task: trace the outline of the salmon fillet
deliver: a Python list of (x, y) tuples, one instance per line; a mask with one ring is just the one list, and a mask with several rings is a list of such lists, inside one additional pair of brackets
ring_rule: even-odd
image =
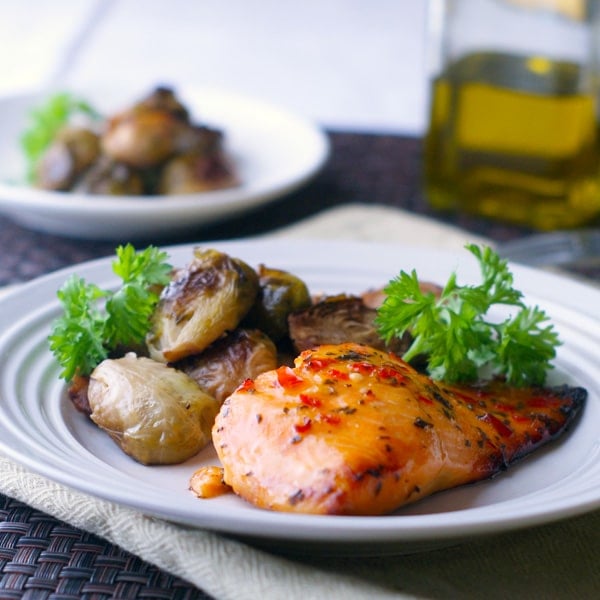
[(259, 507), (280, 511), (321, 514), (382, 515), (438, 491), (488, 478), (563, 432), (584, 404), (587, 393), (583, 388), (512, 388), (497, 381), (481, 387), (451, 386), (435, 382), (394, 355), (362, 345), (346, 343), (303, 351), (295, 360), (295, 368), (281, 367), (244, 382), (224, 403), (213, 427), (213, 441), (224, 469), (224, 479), (240, 497)]

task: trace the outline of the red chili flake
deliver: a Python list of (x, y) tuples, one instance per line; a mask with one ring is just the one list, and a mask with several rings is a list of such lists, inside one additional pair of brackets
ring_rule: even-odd
[(433, 405), (433, 400), (432, 400), (429, 398), (419, 394), (418, 399), (421, 402), (429, 405)]
[(321, 420), (329, 424), (331, 424), (335, 425), (340, 423), (341, 419), (339, 415), (331, 414), (324, 414), (320, 416)]
[(277, 369), (277, 378), (278, 382), (281, 387), (286, 388), (298, 385), (303, 383), (303, 379), (297, 376), (291, 368), (286, 366), (282, 366)]
[(397, 370), (393, 368), (383, 366), (385, 367), (381, 367), (377, 370), (377, 374), (380, 378), (389, 379), (394, 379), (398, 381), (402, 381), (405, 380), (405, 376)]
[(494, 406), (497, 410), (505, 412), (509, 412), (511, 413), (518, 409), (517, 408), (517, 407), (511, 405), (500, 403), (496, 403)]
[(305, 418), (302, 423), (296, 424), (294, 426), (295, 431), (299, 433), (305, 433), (309, 430), (311, 429), (312, 423), (311, 419), (307, 418)]
[(304, 363), (307, 368), (311, 370), (319, 370), (323, 369), (333, 363), (335, 359), (327, 358), (308, 358)]
[(300, 401), (304, 404), (309, 406), (318, 407), (322, 404), (320, 399), (316, 397), (308, 395), (309, 394), (299, 394)]
[(354, 372), (357, 372), (363, 374), (371, 374), (375, 370), (375, 366), (369, 363), (365, 362), (355, 362), (350, 364), (349, 365), (349, 369)]
[(237, 390), (238, 391), (242, 392), (246, 392), (253, 391), (254, 389), (254, 382), (251, 378), (247, 378), (240, 384)]
[(493, 415), (487, 413), (479, 418), (482, 420), (492, 425), (497, 432), (501, 437), (510, 437), (513, 432), (511, 428), (506, 425), (499, 419)]
[(328, 374), (335, 379), (340, 380), (348, 380), (350, 376), (346, 373), (342, 372), (337, 369), (328, 369)]

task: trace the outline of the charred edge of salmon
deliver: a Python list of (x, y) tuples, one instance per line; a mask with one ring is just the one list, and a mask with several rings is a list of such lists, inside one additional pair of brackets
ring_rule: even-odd
[(549, 391), (558, 398), (563, 399), (568, 399), (572, 401), (572, 406), (566, 406), (560, 409), (568, 416), (575, 416), (583, 407), (587, 399), (588, 393), (586, 389), (581, 387), (573, 387), (566, 385), (563, 385), (549, 388)]
[(565, 401), (558, 409), (565, 418), (560, 421), (548, 418), (542, 414), (535, 415), (543, 422), (545, 426), (538, 439), (531, 439), (530, 444), (522, 444), (510, 459), (505, 459), (496, 464), (489, 476), (492, 477), (505, 470), (510, 466), (525, 458), (535, 450), (563, 436), (571, 427), (584, 408), (588, 395), (587, 389), (580, 387), (565, 385), (543, 388), (542, 392), (550, 397)]
[(559, 410), (565, 417), (564, 423), (556, 423), (557, 427), (553, 428), (549, 431), (550, 435), (549, 440), (551, 440), (569, 428), (573, 422), (582, 411), (587, 401), (588, 393), (586, 389), (581, 387), (574, 387), (566, 385), (562, 385), (548, 389), (557, 398), (563, 400), (570, 400), (572, 404), (565, 404), (561, 406)]

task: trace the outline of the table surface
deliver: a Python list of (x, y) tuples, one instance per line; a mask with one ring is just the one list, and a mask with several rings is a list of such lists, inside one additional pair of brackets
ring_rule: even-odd
[[(173, 83), (207, 83), (259, 97), (310, 117), (327, 130), (332, 144), (332, 157), (318, 176), (303, 188), (239, 218), (201, 228), (186, 238), (164, 239), (160, 243), (195, 242), (242, 237), (274, 230), (334, 206), (352, 202), (395, 206), (450, 223), (498, 241), (523, 237), (529, 230), (470, 216), (436, 213), (428, 207), (421, 190), (421, 141), (426, 93), (423, 58), (425, 3), (411, 0), (381, 0), (367, 11), (362, 0), (308, 1), (290, 11), (274, 0), (249, 0), (192, 2), (148, 0), (141, 12), (139, 0), (85, 0), (81, 2), (29, 0), (17, 3), (0, 0), (0, 49), (0, 95), (42, 86), (76, 86), (107, 80), (145, 88), (168, 75)], [(204, 598), (203, 592), (90, 534), (75, 529), (10, 498), (0, 495), (0, 597), (16, 597), (25, 592), (101, 598), (117, 597)], [(26, 281), (59, 268), (113, 254), (113, 242), (76, 240), (27, 230), (0, 216), (0, 286)], [(246, 26), (251, 16), (254, 27)]]

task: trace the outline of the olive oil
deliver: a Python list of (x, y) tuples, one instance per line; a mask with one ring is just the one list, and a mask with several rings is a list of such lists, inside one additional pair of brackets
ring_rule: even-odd
[(425, 140), (425, 189), (431, 205), (441, 210), (461, 210), (544, 230), (573, 227), (586, 223), (600, 215), (600, 153), (596, 99), (591, 93), (582, 95), (582, 78), (586, 76), (579, 65), (536, 57), (515, 56), (498, 53), (477, 53), (465, 57), (450, 66), (433, 81), (430, 123)]

